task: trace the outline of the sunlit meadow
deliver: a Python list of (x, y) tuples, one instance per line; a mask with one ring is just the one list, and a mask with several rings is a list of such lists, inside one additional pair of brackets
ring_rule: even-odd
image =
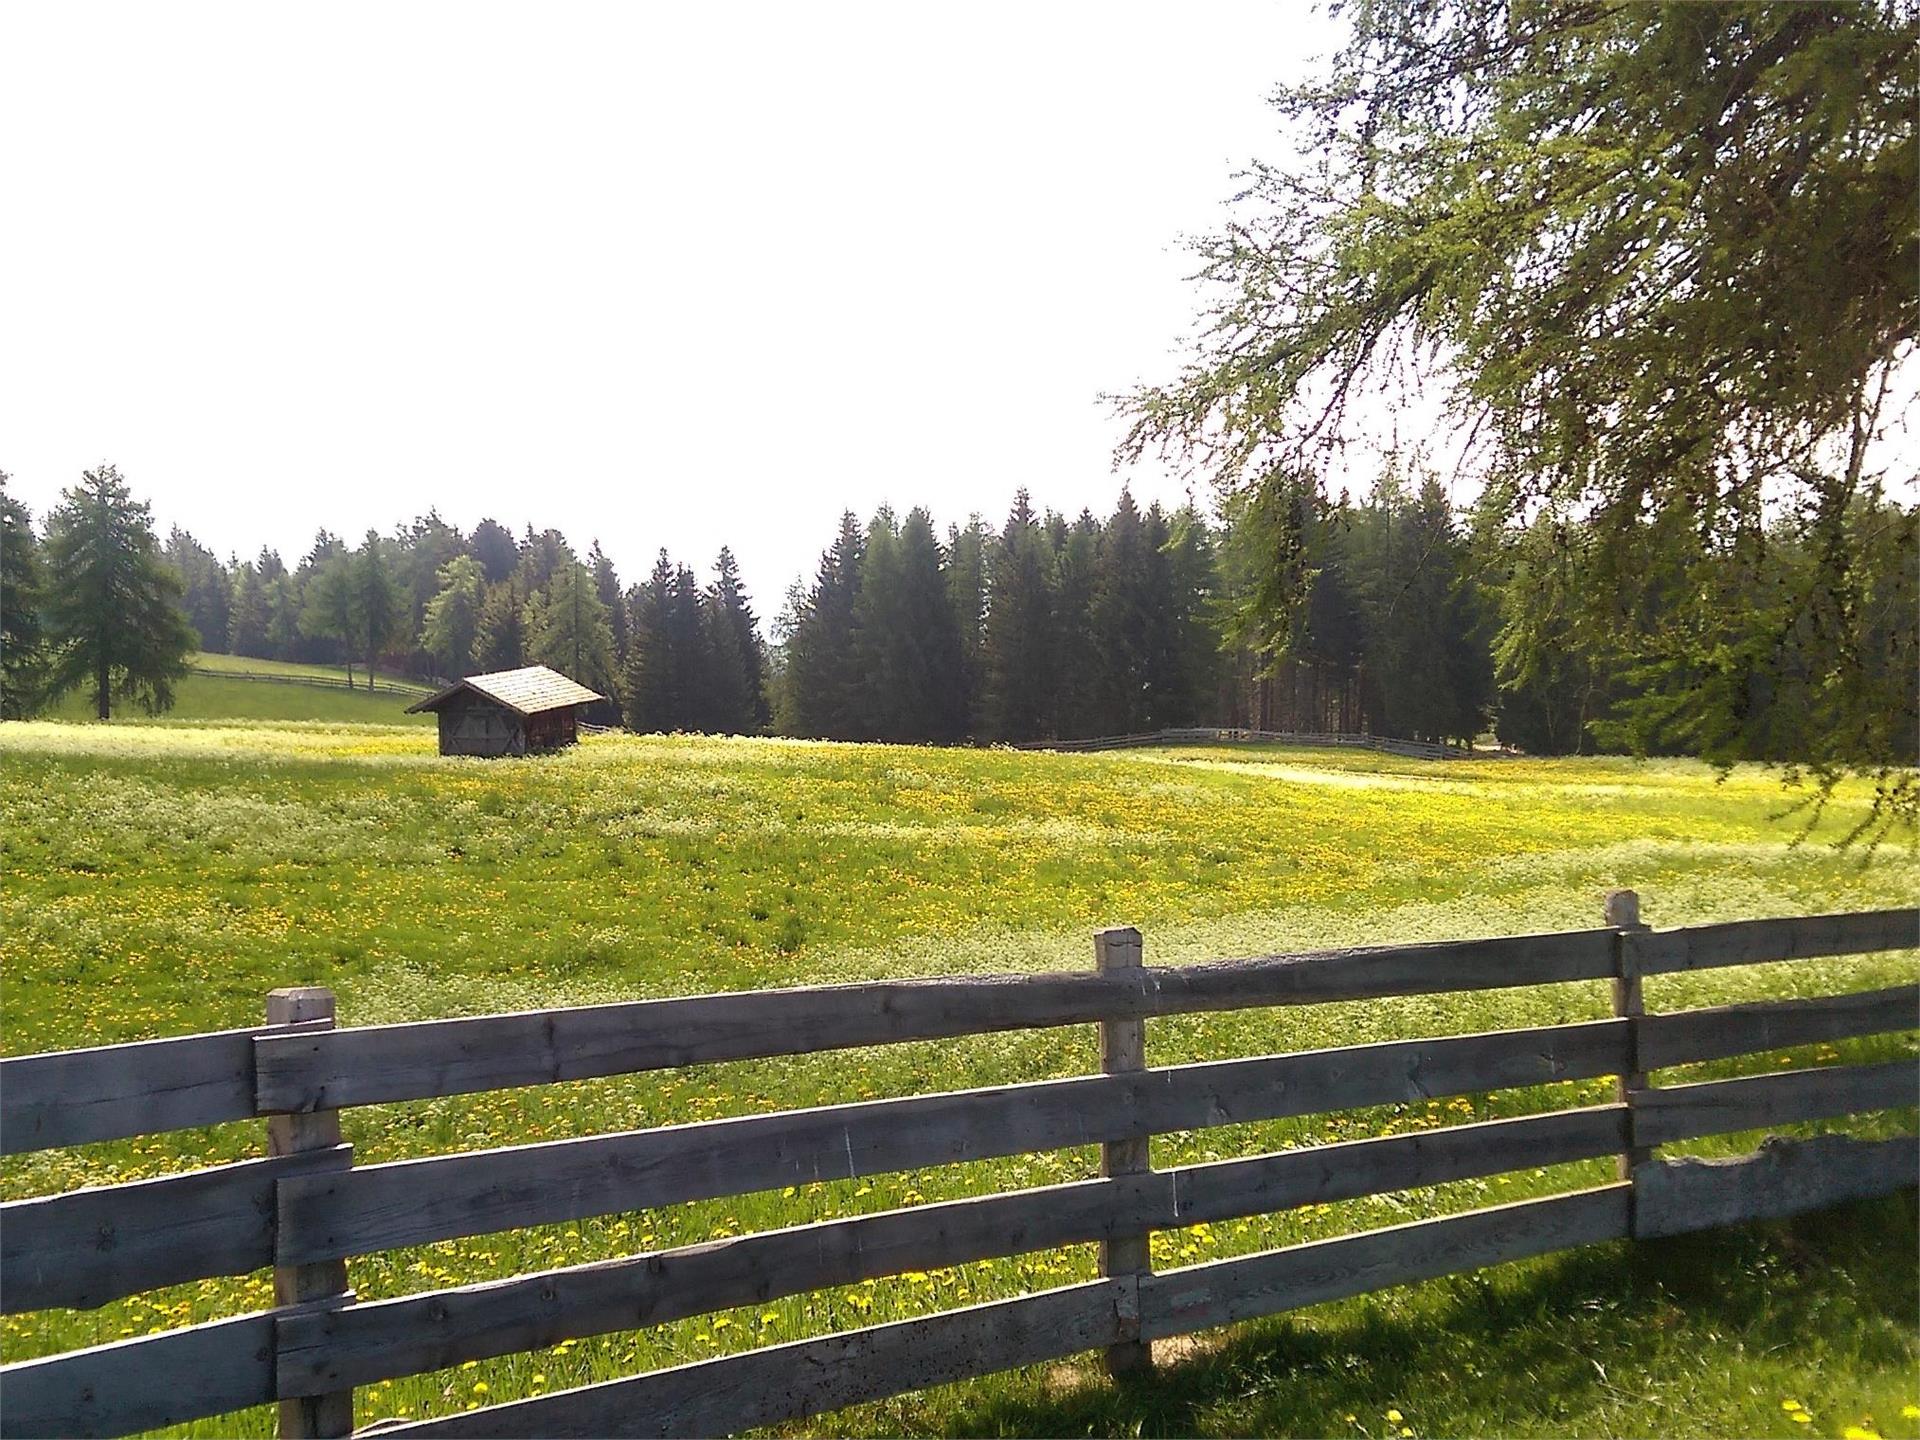
[[(594, 737), (568, 753), (522, 761), (440, 759), (418, 726), (203, 721), (130, 725), (11, 724), (0, 728), (0, 1013), (9, 1054), (256, 1023), (275, 985), (331, 985), (346, 1024), (809, 982), (1089, 965), (1092, 928), (1138, 924), (1152, 964), (1342, 944), (1593, 926), (1608, 886), (1634, 886), (1653, 924), (1912, 903), (1920, 870), (1911, 848), (1834, 849), (1867, 800), (1843, 789), (1813, 831), (1775, 773), (1631, 760), (1424, 762), (1304, 750), (1202, 747), (1075, 756), (731, 739)], [(1116, 1391), (1080, 1361), (864, 1407), (796, 1428), (864, 1433), (1755, 1434), (1920, 1434), (1913, 1211), (1903, 1199), (1814, 1221), (1547, 1260), (1342, 1303), (1183, 1345), (1168, 1380)], [(1098, 1068), (1091, 1027), (748, 1063), (348, 1112), (344, 1127), (362, 1162), (869, 1097), (1081, 1073)], [(1091, 1277), (1091, 1246), (871, 1283), (361, 1389), (360, 1421), (444, 1413), (672, 1363)], [(789, 1190), (438, 1245), (349, 1262), (356, 1292), (369, 1299), (827, 1217), (1094, 1174), (1095, 1154), (1080, 1150)], [(1154, 1064), (1606, 1015), (1597, 984), (1158, 1021), (1148, 1027)], [(1160, 1235), (1155, 1262), (1175, 1265), (1612, 1179), (1611, 1162), (1593, 1162)], [(1158, 1165), (1601, 1101), (1604, 1080), (1156, 1139)], [(178, 1287), (95, 1310), (8, 1317), (2, 1332), (9, 1361), (263, 1306), (271, 1287), (259, 1276)], [(3, 1170), (8, 1199), (260, 1153), (257, 1124), (11, 1158)], [(1860, 988), (1914, 977), (1912, 953), (1663, 978), (1647, 987), (1654, 1008)], [(1910, 1052), (1900, 1037), (1698, 1067), (1706, 1075)], [(190, 1433), (272, 1433), (262, 1411), (190, 1427)], [(1853, 1122), (1856, 1133), (1912, 1126), (1910, 1113)], [(1751, 1134), (1693, 1148), (1743, 1151)]]

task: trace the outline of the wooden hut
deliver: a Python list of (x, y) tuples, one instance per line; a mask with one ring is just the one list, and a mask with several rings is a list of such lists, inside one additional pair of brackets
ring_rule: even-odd
[(433, 712), (437, 714), (440, 754), (490, 756), (519, 755), (566, 746), (577, 741), (580, 709), (605, 697), (542, 665), (468, 677), (407, 709), (408, 713)]

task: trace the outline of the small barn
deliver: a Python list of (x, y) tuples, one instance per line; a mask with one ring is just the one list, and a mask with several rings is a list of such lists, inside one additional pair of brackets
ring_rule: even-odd
[(576, 742), (581, 708), (606, 698), (544, 665), (471, 676), (408, 708), (408, 713), (432, 712), (437, 715), (441, 755), (503, 756), (555, 749)]

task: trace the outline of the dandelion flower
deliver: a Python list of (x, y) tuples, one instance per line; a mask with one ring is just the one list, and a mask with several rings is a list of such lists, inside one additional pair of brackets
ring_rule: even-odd
[(1859, 1426), (1849, 1425), (1842, 1432), (1843, 1440), (1882, 1440), (1875, 1430)]
[(1789, 1414), (1804, 1408), (1797, 1399), (1789, 1398), (1783, 1398), (1780, 1402), (1780, 1408)]
[(1385, 1417), (1389, 1423), (1398, 1425), (1402, 1422), (1403, 1418), (1402, 1412), (1396, 1408), (1387, 1410)]
[(1920, 1405), (1914, 1404), (1907, 1404), (1900, 1409), (1902, 1418), (1911, 1420), (1920, 1418)]
[(483, 1380), (475, 1383), (473, 1387), (473, 1393), (480, 1395), (484, 1395), (490, 1392), (490, 1388), (489, 1383)]

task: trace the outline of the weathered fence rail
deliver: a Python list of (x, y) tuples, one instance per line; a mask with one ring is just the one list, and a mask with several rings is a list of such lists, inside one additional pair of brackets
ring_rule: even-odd
[[(1649, 930), (1621, 891), (1598, 930), (1156, 967), (1142, 964), (1138, 931), (1101, 932), (1094, 971), (873, 983), (683, 998), (380, 1027), (335, 1028), (327, 991), (276, 992), (263, 1028), (0, 1060), (0, 1153), (15, 1153), (264, 1116), (268, 1155), (199, 1171), (6, 1203), (0, 1210), (0, 1309), (98, 1306), (163, 1284), (274, 1269), (275, 1309), (0, 1367), (0, 1433), (112, 1435), (278, 1402), (283, 1435), (348, 1434), (355, 1386), (866, 1280), (1081, 1243), (1101, 1245), (1101, 1279), (1053, 1291), (757, 1350), (422, 1422), (381, 1426), (382, 1434), (718, 1434), (1028, 1363), (1101, 1349), (1115, 1373), (1151, 1364), (1150, 1341), (1425, 1278), (1591, 1243), (1791, 1214), (1914, 1184), (1920, 1139), (1773, 1141), (1737, 1160), (1657, 1159), (1654, 1148), (1682, 1140), (1916, 1105), (1920, 1071), (1911, 1060), (1823, 1067), (1654, 1087), (1647, 1072), (1750, 1053), (1920, 1028), (1916, 987), (1646, 1015), (1642, 976), (1920, 946), (1920, 911), (1907, 909)], [(339, 1137), (340, 1108), (707, 1063), (1087, 1022), (1101, 1025), (1103, 1074), (756, 1115), (359, 1167)], [(1099, 1143), (1100, 1177), (840, 1219), (363, 1303), (348, 1287), (349, 1257), (410, 1245), (834, 1179)], [(1614, 1019), (1159, 1067), (1145, 1064), (1144, 1024), (1154, 1016), (1600, 979), (1614, 982)], [(1150, 1232), (1605, 1156), (1621, 1157), (1620, 1183), (1156, 1273), (1145, 1242)], [(1155, 1134), (1611, 1075), (1619, 1077), (1619, 1102), (1159, 1170), (1146, 1149)]]
[(1346, 732), (1278, 732), (1244, 728), (1188, 727), (1163, 729), (1133, 734), (1077, 739), (1059, 739), (1022, 742), (1012, 747), (1018, 749), (1081, 752), (1170, 744), (1230, 742), (1273, 742), (1305, 747), (1363, 749), (1421, 759), (1473, 759), (1479, 752), (1449, 744)]
[(280, 672), (254, 672), (189, 664), (188, 670), (195, 674), (254, 683), (266, 683), (353, 690), (362, 693), (377, 693), (416, 698), (434, 694), (433, 687), (422, 682), (406, 680), (353, 679), (345, 675), (300, 674)]

